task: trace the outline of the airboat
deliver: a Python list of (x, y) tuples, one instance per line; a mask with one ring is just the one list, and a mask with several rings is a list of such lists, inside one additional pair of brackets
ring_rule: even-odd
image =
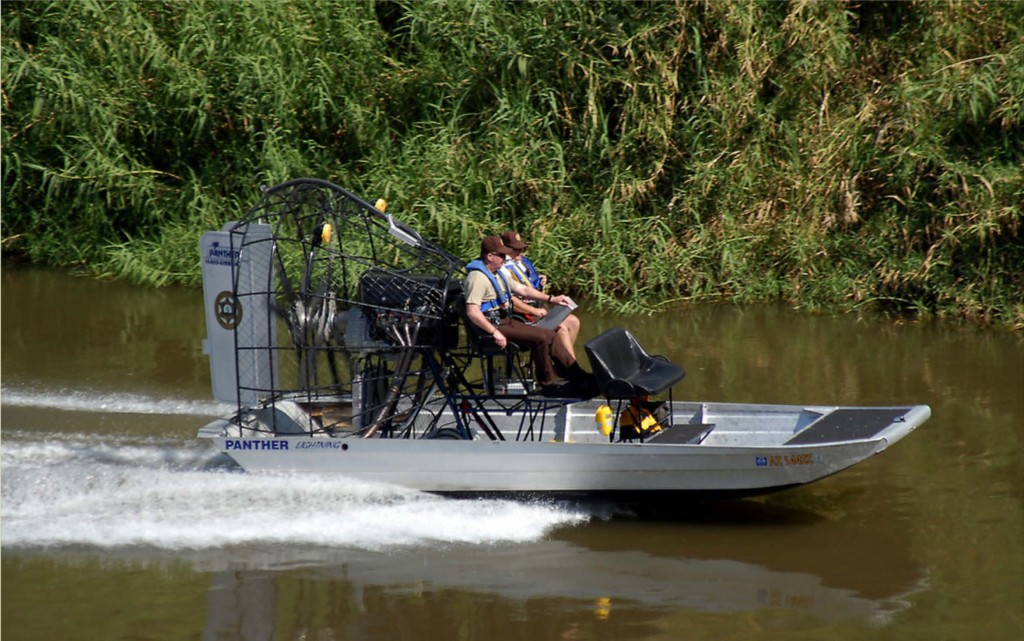
[(529, 355), (512, 344), (501, 350), (465, 318), (461, 286), (466, 263), (391, 215), (383, 199), (370, 203), (330, 182), (306, 178), (262, 188), (259, 200), (243, 219), (204, 234), (200, 242), (207, 335), (203, 346), (210, 359), (213, 395), (233, 410), (201, 428), (198, 434), (248, 472), (308, 472), (383, 483), (445, 495), (574, 497), (653, 501), (687, 496), (735, 497), (762, 494), (813, 482), (857, 464), (903, 438), (931, 416), (929, 406), (854, 407), (719, 403), (675, 400), (672, 390), (686, 375), (681, 366), (647, 351), (626, 328), (616, 327), (588, 341), (584, 347), (600, 393), (591, 399), (543, 395), (529, 375)]

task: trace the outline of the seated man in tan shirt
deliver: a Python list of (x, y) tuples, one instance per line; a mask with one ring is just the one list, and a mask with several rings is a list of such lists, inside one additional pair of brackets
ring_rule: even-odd
[[(591, 375), (584, 371), (562, 341), (557, 339), (555, 331), (533, 326), (509, 316), (513, 294), (532, 300), (557, 304), (568, 304), (567, 297), (547, 295), (528, 285), (509, 281), (500, 271), (509, 250), (497, 236), (487, 236), (481, 243), (480, 258), (466, 265), (468, 274), (464, 284), (467, 316), (471, 322), (494, 339), (499, 348), (504, 348), (510, 340), (521, 347), (531, 350), (538, 381), (546, 393), (557, 393), (576, 396), (592, 395)], [(556, 382), (556, 374), (551, 359), (555, 358), (568, 374), (570, 383), (567, 389), (551, 389)]]

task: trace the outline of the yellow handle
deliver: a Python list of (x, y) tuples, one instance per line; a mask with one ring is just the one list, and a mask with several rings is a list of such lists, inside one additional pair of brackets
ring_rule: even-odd
[(595, 411), (595, 420), (604, 436), (609, 436), (612, 431), (612, 413), (611, 408), (607, 405), (602, 405)]

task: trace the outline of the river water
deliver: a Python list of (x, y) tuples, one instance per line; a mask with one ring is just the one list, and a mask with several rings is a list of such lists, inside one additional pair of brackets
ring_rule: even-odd
[(685, 366), (688, 375), (675, 389), (676, 399), (858, 405), (927, 403), (934, 416), (910, 436), (874, 459), (821, 482), (772, 496), (705, 507), (683, 507), (672, 519), (642, 520), (574, 504), (451, 500), (336, 478), (239, 473), (195, 438), (197, 428), (225, 409), (210, 399), (208, 365), (199, 345), (204, 333), (200, 291), (145, 289), (28, 269), (4, 269), (0, 290), (2, 473), (2, 632), (20, 640), (425, 640), (644, 639), (1013, 640), (1024, 638), (1024, 340), (1014, 334), (937, 324), (908, 324), (870, 317), (802, 315), (779, 307), (700, 306), (651, 317), (616, 317), (584, 312), (581, 342), (618, 323), (631, 328), (644, 345)]

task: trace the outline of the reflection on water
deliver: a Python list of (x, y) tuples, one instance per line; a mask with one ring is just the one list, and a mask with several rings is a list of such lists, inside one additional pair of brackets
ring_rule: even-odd
[[(382, 486), (313, 476), (243, 474), (194, 438), (196, 429), (221, 407), (210, 400), (207, 365), (198, 345), (203, 331), (199, 292), (144, 290), (38, 272), (4, 271), (2, 287), (2, 471), (3, 617), (6, 629), (20, 639), (181, 638), (232, 639), (815, 638), (846, 639), (926, 637), (1019, 639), (1024, 631), (1019, 613), (1024, 602), (1024, 447), (1024, 347), (1018, 337), (966, 329), (842, 317), (801, 316), (779, 308), (702, 307), (654, 317), (622, 318), (584, 314), (584, 340), (615, 324), (629, 325), (644, 345), (685, 365), (688, 375), (676, 390), (677, 399), (852, 404), (929, 403), (934, 417), (919, 430), (877, 458), (815, 485), (763, 499), (709, 506), (687, 506), (662, 521), (629, 519), (610, 506), (496, 501), (454, 501)], [(55, 618), (51, 604), (65, 604)]]
[[(898, 577), (897, 584), (911, 584), (918, 578), (899, 569), (907, 550), (877, 541), (878, 530), (837, 521), (814, 511), (755, 502), (695, 505), (676, 516), (676, 522), (651, 523), (607, 518), (622, 515), (613, 505), (552, 502), (526, 503), (492, 500), (456, 501), (377, 484), (307, 474), (241, 474), (231, 462), (198, 442), (170, 438), (27, 432), (7, 431), (2, 452), (4, 516), (0, 529), (7, 551), (34, 553), (80, 547), (103, 552), (104, 558), (146, 565), (153, 550), (173, 552), (178, 560), (190, 560), (198, 571), (259, 570), (282, 567), (361, 566), (362, 581), (378, 585), (406, 582), (428, 564), (431, 583), (530, 596), (619, 596), (645, 603), (645, 594), (676, 601), (680, 596), (657, 583), (662, 575), (681, 582), (688, 572), (660, 572), (666, 559), (700, 570), (702, 564), (717, 564), (725, 557), (745, 574), (812, 577), (826, 585), (870, 594), (883, 576)], [(690, 586), (686, 599), (720, 608), (731, 602)], [(849, 549), (862, 558), (833, 559), (835, 549)], [(741, 550), (719, 544), (722, 538), (744, 540)], [(466, 574), (466, 563), (487, 567), (483, 575)], [(820, 601), (807, 595), (786, 601), (808, 604)], [(638, 588), (620, 580), (634, 572)], [(785, 593), (759, 585), (753, 593)], [(689, 536), (681, 539), (680, 522)], [(436, 545), (444, 553), (433, 559)], [(560, 591), (563, 580), (573, 588)]]
[[(754, 502), (693, 507), (680, 521), (661, 523), (609, 520), (611, 506), (481, 500), (457, 501), (380, 485), (319, 476), (245, 474), (195, 442), (161, 438), (15, 431), (5, 435), (3, 447), (3, 520), (1, 524), (6, 576), (26, 581), (54, 562), (90, 575), (100, 584), (119, 585), (121, 575), (162, 574), (167, 565), (186, 566), (191, 573), (209, 577), (205, 638), (272, 638), (295, 622), (295, 614), (282, 617), (278, 601), (299, 583), (311, 617), (300, 624), (310, 626), (331, 607), (341, 585), (354, 606), (371, 618), (388, 616), (367, 594), (390, 595), (387, 604), (437, 592), (513, 606), (538, 600), (559, 604), (564, 612), (610, 618), (612, 610), (648, 617), (686, 610), (710, 613), (789, 610), (821, 620), (852, 620), (881, 625), (906, 606), (907, 595), (921, 588), (922, 571), (903, 567), (907, 550), (875, 545), (873, 529), (845, 526), (815, 512)], [(854, 554), (837, 564), (835, 549), (852, 549)], [(299, 638), (298, 629), (286, 633), (286, 638)]]
[[(923, 583), (908, 583), (906, 593), (871, 600), (848, 588), (826, 586), (815, 574), (770, 569), (765, 566), (726, 559), (697, 559), (684, 556), (658, 556), (638, 549), (595, 550), (581, 541), (568, 542), (557, 539), (513, 546), (454, 546), (439, 550), (413, 550), (384, 555), (348, 554), (318, 559), (302, 578), (313, 593), (326, 592), (341, 582), (351, 589), (358, 608), (371, 609), (373, 601), (359, 599), (362, 594), (382, 592), (404, 601), (424, 592), (446, 592), (514, 607), (541, 601), (560, 603), (563, 609), (600, 618), (624, 611), (656, 617), (661, 613), (688, 611), (719, 613), (789, 610), (826, 621), (849, 620), (882, 626), (907, 605), (906, 598)], [(282, 625), (277, 619), (275, 582), (262, 572), (221, 571), (213, 574), (217, 590), (210, 593), (211, 614), (206, 637), (218, 639), (223, 631), (242, 628), (260, 632), (257, 638), (270, 638)], [(880, 563), (870, 566), (884, 574), (887, 568)], [(295, 561), (310, 563), (309, 556)]]

